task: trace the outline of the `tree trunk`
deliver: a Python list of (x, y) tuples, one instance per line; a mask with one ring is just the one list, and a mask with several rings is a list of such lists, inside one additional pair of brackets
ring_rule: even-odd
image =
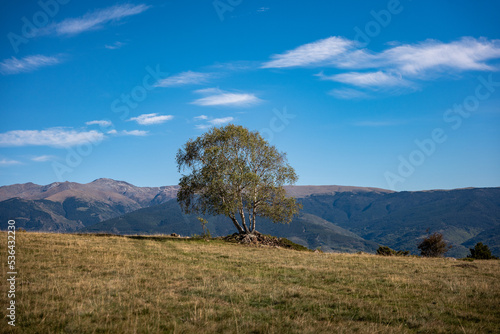
[[(245, 216), (243, 208), (240, 208), (240, 216), (242, 221), (242, 225), (244, 230), (244, 233), (250, 233), (250, 232), (245, 222)], [(240, 233), (241, 235), (241, 232)]]
[(244, 230), (238, 222), (236, 218), (232, 216), (230, 216), (231, 219), (233, 223), (237, 229), (239, 234), (243, 234), (245, 232)]
[(255, 206), (252, 211), (251, 220), (251, 233), (254, 233), (255, 231), (256, 215), (256, 211)]

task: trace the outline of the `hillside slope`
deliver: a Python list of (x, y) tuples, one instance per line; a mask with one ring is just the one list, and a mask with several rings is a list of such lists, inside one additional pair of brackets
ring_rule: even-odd
[(361, 194), (340, 193), (333, 195), (323, 195), (311, 196), (302, 200), (304, 212), (312, 213), (335, 224), (355, 233), (365, 239), (397, 249), (406, 249), (418, 254), (417, 245), (420, 239), (427, 235), (427, 228), (432, 232), (440, 232), (454, 245), (448, 256), (467, 256), (469, 246), (475, 241), (482, 241), (480, 235), (487, 237), (484, 241), (499, 253), (500, 237), (498, 233), (500, 224), (500, 188), (472, 188), (468, 189), (392, 193), (384, 194), (367, 193)]
[[(500, 254), (500, 240), (498, 232), (500, 224), (500, 188), (474, 188), (443, 191), (403, 192), (397, 193), (391, 192), (358, 190), (306, 196), (299, 199), (303, 206), (302, 214), (294, 219), (291, 225), (276, 225), (263, 220), (259, 223), (258, 228), (261, 232), (287, 238), (310, 248), (321, 247), (326, 250), (345, 251), (368, 251), (373, 252), (377, 245), (385, 245), (395, 249), (409, 250), (414, 254), (418, 254), (417, 244), (428, 232), (441, 232), (453, 247), (446, 255), (457, 257), (465, 257), (473, 242), (482, 241), (489, 245), (495, 254)], [(107, 221), (87, 227), (86, 231), (104, 231), (129, 234), (139, 233), (178, 233), (184, 235), (201, 234), (201, 227), (195, 216), (187, 216), (182, 214), (176, 202), (173, 200), (160, 206), (147, 208)], [(220, 217), (207, 217), (209, 221), (209, 229), (215, 235), (222, 235), (234, 232), (234, 228), (228, 220)]]
[[(289, 239), (295, 242), (312, 249), (320, 248), (325, 251), (353, 252), (357, 251), (374, 252), (378, 246), (375, 242), (365, 240), (353, 233), (319, 217), (309, 214), (303, 214), (294, 219), (290, 225), (274, 224), (265, 219), (259, 220), (257, 227), (259, 232)], [(82, 232), (108, 232), (118, 234), (168, 234), (175, 233), (185, 236), (204, 233), (196, 215), (183, 215), (176, 200), (172, 200), (166, 203), (157, 206), (141, 209), (125, 215), (89, 226), (80, 230)], [(216, 216), (214, 217), (205, 217), (208, 221), (207, 227), (213, 236), (224, 236), (235, 232), (234, 226), (226, 216)]]

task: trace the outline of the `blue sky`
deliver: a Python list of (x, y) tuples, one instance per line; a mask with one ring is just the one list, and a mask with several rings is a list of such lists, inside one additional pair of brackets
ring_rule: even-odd
[(89, 182), (101, 177), (123, 180), (139, 186), (175, 185), (180, 177), (175, 164), (175, 153), (189, 139), (200, 135), (210, 127), (233, 123), (258, 131), (286, 155), (299, 176), (298, 184), (367, 186), (398, 190), (416, 190), (500, 186), (500, 3), (495, 1), (311, 1), (250, 1), (246, 0), (109, 2), (98, 1), (43, 0), (3, 3), (0, 38), (0, 185), (29, 182), (44, 184), (59, 181)]

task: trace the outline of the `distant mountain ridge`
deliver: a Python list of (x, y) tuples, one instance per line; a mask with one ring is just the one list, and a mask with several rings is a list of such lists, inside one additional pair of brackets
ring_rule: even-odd
[[(260, 219), (258, 231), (288, 238), (311, 248), (320, 247), (327, 251), (359, 251), (374, 252), (378, 244), (398, 249), (407, 249), (417, 254), (416, 244), (426, 235), (426, 230), (441, 232), (455, 246), (448, 254), (452, 256), (465, 256), (470, 248), (477, 242), (485, 242), (495, 255), (500, 255), (500, 188), (471, 188), (406, 192), (397, 192), (376, 188), (340, 186), (286, 186), (287, 193), (297, 198), (303, 205), (303, 209), (290, 225), (277, 225)], [(108, 232), (125, 234), (176, 233), (188, 235), (201, 233), (201, 227), (196, 217), (182, 214), (176, 200), (177, 186), (151, 187), (137, 187), (126, 182), (109, 179), (98, 179), (89, 183), (58, 182), (43, 186), (30, 183), (0, 187), (0, 210), (1, 228), (5, 230), (7, 219), (16, 219), (17, 226), (33, 231), (69, 232), (80, 231)], [(233, 232), (233, 226), (223, 217), (206, 217), (209, 221), (209, 228), (216, 236)]]
[[(160, 204), (168, 201), (176, 197), (178, 186), (148, 187), (138, 187), (123, 181), (116, 181), (111, 179), (101, 178), (86, 184), (71, 182), (57, 182), (46, 185), (38, 185), (31, 183), (13, 185), (0, 187), (0, 218), (16, 219), (19, 227), (35, 231), (72, 232), (90, 225), (128, 213), (142, 208)], [(4, 221), (0, 227), (4, 228)]]
[(29, 200), (35, 200), (44, 199), (57, 202), (61, 202), (70, 197), (74, 197), (97, 200), (105, 202), (120, 202), (126, 204), (136, 203), (142, 207), (153, 204), (159, 204), (176, 197), (178, 186), (146, 187), (138, 187), (123, 181), (118, 181), (106, 178), (100, 178), (86, 184), (82, 184), (74, 182), (57, 182), (46, 185), (38, 185), (33, 183), (17, 184), (0, 187), (0, 201), (17, 197)]
[[(124, 181), (118, 181), (106, 178), (100, 178), (86, 184), (82, 184), (74, 182), (56, 182), (46, 185), (38, 185), (33, 183), (17, 184), (0, 187), (0, 217), (3, 221), (0, 226), (3, 230), (6, 219), (16, 219), (19, 227), (34, 231), (70, 232), (144, 208), (165, 203), (175, 198), (179, 187), (177, 185), (156, 187), (138, 187)], [(288, 186), (287, 190), (291, 196), (301, 198), (315, 194), (331, 195), (337, 193), (346, 191), (386, 193), (391, 191), (374, 188), (369, 188), (338, 186)]]

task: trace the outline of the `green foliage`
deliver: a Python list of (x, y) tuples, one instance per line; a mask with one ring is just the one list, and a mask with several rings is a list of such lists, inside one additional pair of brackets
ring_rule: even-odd
[(379, 247), (376, 252), (377, 255), (386, 256), (408, 256), (410, 252), (408, 251), (400, 251), (402, 250), (397, 251), (390, 248), (386, 246), (379, 246)]
[(418, 248), (421, 252), (421, 256), (428, 257), (442, 257), (452, 246), (445, 242), (442, 234), (435, 232), (424, 239), (418, 246)]
[(207, 220), (201, 217), (197, 217), (197, 218), (200, 222), (202, 226), (203, 232), (203, 233), (201, 236), (202, 238), (207, 239), (211, 239), (211, 234), (207, 226), (206, 226), (208, 222)]
[[(177, 200), (185, 213), (197, 213), (215, 215), (224, 215), (230, 218), (240, 234), (255, 232), (256, 216), (266, 217), (276, 223), (289, 223), (300, 208), (295, 199), (287, 197), (283, 185), (296, 183), (297, 177), (294, 170), (287, 162), (286, 156), (264, 140), (258, 132), (251, 132), (243, 127), (230, 124), (224, 127), (213, 128), (203, 135), (193, 140), (189, 140), (178, 152), (176, 158), (179, 171), (188, 170), (190, 174), (182, 176), (179, 183), (180, 187), (177, 196)], [(247, 226), (247, 216), (249, 221)]]
[(488, 246), (480, 242), (476, 244), (474, 248), (470, 249), (470, 255), (468, 255), (468, 258), (475, 259), (498, 259), (498, 258), (492, 255), (490, 250)]
[(285, 247), (291, 249), (299, 251), (308, 251), (310, 252), (311, 250), (299, 244), (295, 243), (288, 239), (284, 238), (279, 238), (279, 242)]

